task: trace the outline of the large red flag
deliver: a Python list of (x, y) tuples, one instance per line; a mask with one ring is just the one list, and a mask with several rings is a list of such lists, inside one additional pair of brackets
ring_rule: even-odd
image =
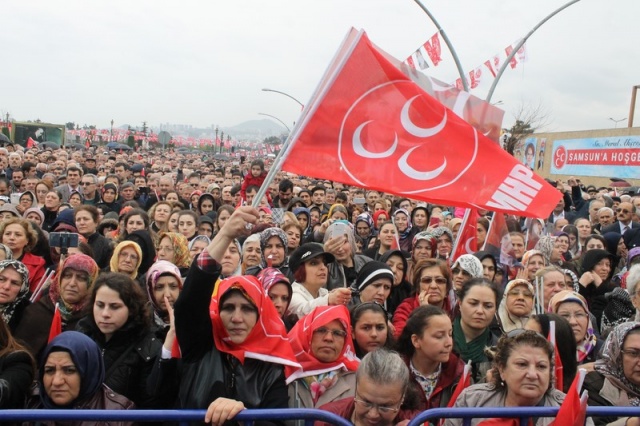
[(414, 199), (467, 208), (475, 207), (527, 216), (546, 217), (554, 208), (562, 194), (427, 93), (371, 43), (364, 32), (352, 30), (318, 87), (292, 135), (288, 154), (282, 166), (284, 170), (405, 196)]
[(472, 254), (478, 251), (477, 242), (477, 222), (478, 216), (477, 209), (472, 208), (470, 209), (466, 209), (460, 228), (459, 228), (455, 243), (452, 251), (453, 255), (451, 259), (452, 265), (459, 256), (465, 254)]
[(558, 412), (554, 421), (548, 426), (584, 426), (585, 422), (588, 395), (585, 390), (581, 398), (580, 396), (580, 391), (587, 371), (583, 369), (579, 369), (565, 398)]

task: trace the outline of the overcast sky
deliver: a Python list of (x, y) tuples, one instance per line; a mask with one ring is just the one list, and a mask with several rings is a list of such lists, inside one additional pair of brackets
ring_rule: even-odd
[[(110, 123), (140, 125), (145, 120), (153, 127), (161, 123), (232, 126), (247, 120), (260, 119), (259, 112), (273, 115), (288, 123), (296, 122), (300, 109), (295, 102), (279, 94), (260, 91), (264, 87), (286, 92), (306, 103), (350, 27), (363, 28), (374, 43), (400, 60), (405, 58), (436, 32), (436, 28), (413, 0), (384, 0), (160, 1), (125, 0), (99, 1), (4, 0), (1, 7), (0, 112), (9, 112), (15, 120), (38, 119), (55, 123), (74, 122), (108, 128)], [(640, 84), (640, 54), (638, 22), (640, 0), (580, 0), (544, 24), (527, 43), (528, 63), (505, 73), (491, 101), (501, 101), (506, 114), (503, 127), (511, 127), (514, 112), (522, 105), (542, 105), (552, 116), (548, 131), (577, 130), (614, 127), (609, 117), (620, 119), (628, 116), (632, 85)], [(526, 34), (541, 19), (566, 2), (562, 0), (437, 0), (425, 2), (450, 37), (466, 71), (471, 70)], [(449, 83), (458, 78), (453, 60), (443, 44), (443, 62), (426, 73)], [(484, 99), (490, 83), (489, 79), (472, 93)]]

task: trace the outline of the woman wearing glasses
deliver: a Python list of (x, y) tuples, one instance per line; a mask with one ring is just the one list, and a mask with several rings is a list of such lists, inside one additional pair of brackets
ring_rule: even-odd
[[(589, 395), (588, 406), (629, 406), (638, 407), (640, 403), (640, 371), (637, 367), (640, 363), (640, 322), (627, 322), (616, 326), (606, 339), (602, 353), (602, 358), (595, 362), (595, 371), (589, 372), (584, 381), (583, 389), (587, 390)], [(603, 417), (595, 417), (594, 421), (596, 425), (617, 424), (630, 426), (640, 424), (640, 418), (636, 417), (627, 418)]]
[(505, 288), (502, 300), (498, 309), (498, 319), (503, 332), (507, 333), (513, 330), (524, 328), (528, 319), (534, 312), (534, 291), (533, 287), (527, 280), (521, 279), (515, 279), (508, 282)]
[(452, 309), (448, 295), (452, 287), (451, 271), (444, 261), (437, 259), (427, 259), (417, 263), (413, 269), (413, 292), (411, 296), (407, 298), (399, 305), (394, 314), (392, 322), (395, 329), (394, 336), (400, 336), (409, 316), (417, 307), (425, 305), (436, 306), (451, 315)]
[(355, 372), (359, 363), (354, 350), (349, 314), (347, 309), (343, 304), (334, 306), (319, 306), (299, 321), (288, 334), (293, 351), (302, 369), (296, 370), (290, 367), (286, 367), (287, 381), (289, 388), (289, 403), (291, 408), (317, 408), (324, 404), (344, 398), (354, 396), (355, 380)]
[(411, 373), (412, 381), (412, 389), (409, 393), (409, 397), (417, 398), (419, 402), (418, 409), (423, 410), (447, 406), (451, 395), (464, 370), (464, 364), (453, 351), (452, 323), (447, 313), (438, 307), (432, 306), (420, 306), (412, 312), (397, 342), (397, 350), (403, 357)]
[[(531, 407), (535, 406), (556, 407), (561, 405), (565, 396), (561, 391), (555, 389), (552, 378), (553, 372), (553, 347), (542, 335), (533, 331), (517, 330), (500, 339), (496, 350), (490, 382), (469, 386), (458, 397), (453, 408), (488, 407)], [(535, 420), (535, 426), (544, 426), (552, 424), (555, 419), (551, 417), (540, 417)], [(462, 426), (462, 419), (447, 419), (444, 424), (448, 426)], [(488, 419), (483, 418), (474, 418), (470, 422), (471, 426), (477, 426)]]
[(583, 364), (590, 363), (596, 360), (597, 355), (602, 345), (597, 329), (593, 326), (593, 321), (589, 311), (587, 303), (584, 297), (573, 291), (565, 290), (558, 293), (551, 298), (549, 304), (550, 311), (566, 319), (569, 323), (573, 331), (577, 348), (577, 353), (576, 357), (579, 364)]

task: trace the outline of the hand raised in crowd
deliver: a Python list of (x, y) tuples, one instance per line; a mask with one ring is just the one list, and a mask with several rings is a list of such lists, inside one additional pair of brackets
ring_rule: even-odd
[(245, 408), (243, 402), (231, 399), (220, 397), (211, 403), (208, 408), (205, 417), (205, 423), (210, 423), (215, 426), (221, 426), (228, 420), (232, 419), (241, 411)]
[(518, 268), (518, 271), (515, 278), (518, 279), (520, 279), (528, 281), (528, 271), (524, 268)]
[(222, 260), (229, 244), (236, 238), (244, 235), (248, 235), (250, 231), (247, 225), (251, 225), (257, 223), (259, 218), (259, 213), (255, 208), (248, 206), (243, 206), (236, 209), (226, 222), (206, 249), (211, 257), (218, 261)]
[(598, 275), (592, 272), (588, 271), (584, 273), (583, 273), (579, 280), (579, 284), (585, 287), (592, 283), (597, 287), (599, 287), (602, 283), (602, 278)]
[(174, 310), (169, 301), (168, 297), (164, 295), (164, 304), (169, 316), (169, 324), (170, 326), (168, 331), (163, 345), (166, 350), (171, 351), (174, 342), (176, 337), (175, 326), (175, 319)]
[(348, 237), (345, 235), (341, 235), (339, 236), (335, 236), (330, 238), (325, 242), (324, 247), (325, 251), (335, 255), (338, 250), (348, 241)]
[(346, 305), (350, 302), (352, 297), (350, 288), (337, 288), (329, 292), (328, 297), (328, 305), (338, 305), (342, 304)]

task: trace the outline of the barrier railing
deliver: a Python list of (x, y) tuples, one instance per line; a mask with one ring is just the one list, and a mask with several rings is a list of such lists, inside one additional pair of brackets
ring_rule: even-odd
[[(189, 422), (203, 422), (206, 410), (43, 410), (0, 410), (0, 423), (6, 422), (63, 421), (118, 421), (147, 422), (170, 421), (185, 424)], [(495, 408), (441, 408), (424, 411), (410, 422), (407, 426), (418, 426), (430, 420), (442, 418), (463, 418), (463, 425), (468, 426), (473, 418), (519, 418), (522, 426), (527, 425), (530, 418), (556, 417), (558, 407), (522, 407), (506, 408), (499, 407)], [(315, 409), (247, 409), (239, 413), (234, 420), (242, 421), (247, 426), (252, 426), (255, 420), (304, 420), (306, 426), (312, 426), (314, 421), (321, 421), (341, 426), (352, 426), (351, 422), (332, 413), (323, 410)], [(587, 417), (640, 417), (640, 407), (588, 407), (587, 412)]]
[[(520, 426), (527, 426), (530, 418), (555, 417), (560, 407), (511, 407), (507, 408), (503, 407), (481, 408), (439, 408), (424, 411), (414, 418), (407, 426), (418, 426), (430, 420), (444, 418), (450, 418), (463, 419), (462, 426), (469, 426), (473, 418), (481, 418), (485, 419), (494, 418), (513, 418), (520, 419)], [(636, 417), (640, 416), (640, 407), (587, 407), (587, 417)]]
[[(178, 422), (185, 425), (189, 422), (203, 422), (206, 410), (61, 410), (37, 410), (0, 410), (0, 423), (8, 422), (62, 421), (116, 421), (149, 422), (167, 421)], [(305, 420), (305, 426), (312, 426), (315, 420), (319, 420), (339, 426), (352, 426), (350, 422), (332, 413), (317, 409), (246, 409), (239, 413), (233, 420), (243, 421), (246, 426), (252, 426), (255, 420), (276, 420), (280, 421), (287, 420)]]

